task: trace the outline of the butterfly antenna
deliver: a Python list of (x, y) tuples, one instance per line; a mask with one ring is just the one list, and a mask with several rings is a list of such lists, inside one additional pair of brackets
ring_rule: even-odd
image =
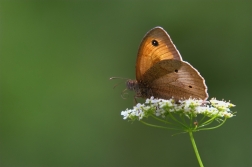
[(111, 77), (110, 80), (115, 79), (120, 79), (129, 80), (129, 78), (117, 77)]
[[(118, 79), (129, 80), (128, 78), (116, 77), (111, 77), (110, 80), (114, 79)], [(113, 86), (113, 89), (118, 86), (118, 85), (122, 83), (123, 82), (121, 82), (117, 83), (117, 84)]]
[(113, 89), (117, 87), (118, 85), (122, 83), (123, 82), (121, 82), (117, 83), (117, 84), (113, 86)]
[[(129, 94), (125, 91), (129, 90), (127, 88), (125, 89), (121, 92), (121, 96), (123, 99), (127, 99), (123, 96), (126, 94)], [(117, 77), (111, 77), (110, 80), (114, 79), (118, 79), (129, 80), (129, 78)], [(115, 85), (114, 85), (113, 89), (123, 82), (124, 81), (120, 82)]]

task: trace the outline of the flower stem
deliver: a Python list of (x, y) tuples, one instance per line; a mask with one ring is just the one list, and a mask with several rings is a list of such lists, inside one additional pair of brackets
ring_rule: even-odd
[(190, 139), (192, 143), (194, 151), (195, 151), (196, 156), (199, 163), (200, 167), (204, 167), (204, 166), (201, 160), (197, 147), (192, 133), (194, 132), (190, 131), (189, 130)]

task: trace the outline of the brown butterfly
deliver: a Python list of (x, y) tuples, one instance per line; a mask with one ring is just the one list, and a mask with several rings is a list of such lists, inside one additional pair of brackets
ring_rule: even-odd
[(207, 87), (204, 79), (196, 69), (188, 63), (182, 60), (182, 58), (178, 50), (177, 50), (170, 37), (164, 29), (160, 27), (156, 27), (147, 32), (140, 45), (137, 58), (136, 65), (136, 80), (127, 80), (126, 84), (128, 89), (136, 92), (135, 97), (149, 98), (153, 96), (156, 98), (168, 99), (173, 98), (176, 100), (183, 98), (187, 99), (191, 97), (194, 98), (205, 100), (208, 98)]

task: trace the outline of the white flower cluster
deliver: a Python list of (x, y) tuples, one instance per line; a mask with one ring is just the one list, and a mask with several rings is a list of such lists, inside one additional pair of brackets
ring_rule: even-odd
[(195, 117), (199, 114), (201, 114), (210, 117), (223, 117), (230, 118), (234, 116), (233, 112), (229, 108), (236, 106), (229, 102), (221, 101), (219, 101), (215, 99), (214, 98), (209, 101), (206, 101), (194, 99), (190, 98), (191, 99), (180, 100), (176, 103), (174, 99), (165, 100), (163, 99), (156, 99), (153, 97), (149, 98), (151, 99), (146, 99), (146, 100), (145, 104), (141, 104), (139, 103), (131, 109), (125, 109), (127, 110), (120, 112), (124, 119), (136, 120), (140, 120), (151, 115), (160, 116), (164, 118), (170, 113), (175, 113), (184, 114), (187, 116), (192, 115)]

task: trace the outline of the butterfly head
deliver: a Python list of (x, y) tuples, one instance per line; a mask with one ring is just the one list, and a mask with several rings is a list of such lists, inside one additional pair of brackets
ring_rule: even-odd
[(126, 81), (126, 85), (127, 89), (137, 92), (139, 89), (139, 85), (137, 81), (135, 80), (130, 80), (130, 79)]

